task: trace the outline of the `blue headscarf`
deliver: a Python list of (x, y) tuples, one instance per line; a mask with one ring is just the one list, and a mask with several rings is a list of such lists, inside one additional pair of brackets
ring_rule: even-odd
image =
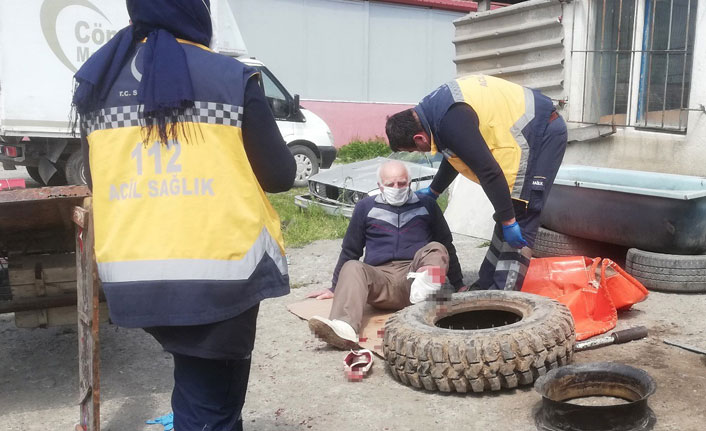
[(183, 48), (175, 39), (180, 38), (208, 46), (212, 35), (210, 12), (210, 0), (127, 0), (127, 8), (132, 24), (118, 32), (114, 37), (86, 61), (75, 75), (77, 83), (73, 98), (73, 105), (78, 115), (85, 115), (102, 108), (109, 92), (124, 65), (134, 54), (137, 43), (147, 38), (143, 51), (143, 71), (138, 93), (138, 101), (143, 107), (142, 112), (147, 129), (145, 140), (149, 139), (155, 127), (162, 142), (166, 143), (169, 135), (173, 135), (175, 125), (183, 118), (184, 111), (194, 105), (194, 92)]

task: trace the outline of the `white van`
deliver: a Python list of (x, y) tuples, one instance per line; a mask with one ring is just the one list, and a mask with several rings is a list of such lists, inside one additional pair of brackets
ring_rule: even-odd
[[(85, 183), (79, 140), (69, 131), (70, 109), (73, 86), (73, 75), (87, 58), (129, 23), (124, 1), (106, 0), (58, 1), (52, 0), (24, 0), (20, 2), (0, 1), (0, 161), (5, 170), (15, 169), (19, 165), (26, 166), (29, 175), (41, 184), (48, 185), (77, 184)], [(308, 178), (321, 168), (328, 168), (334, 160), (336, 152), (331, 131), (323, 120), (311, 112), (299, 107), (299, 95), (292, 95), (260, 61), (250, 58), (227, 0), (211, 0), (214, 32), (211, 48), (225, 55), (232, 56), (261, 71), (262, 85), (283, 137), (297, 160), (297, 176), (295, 186), (306, 186)]]

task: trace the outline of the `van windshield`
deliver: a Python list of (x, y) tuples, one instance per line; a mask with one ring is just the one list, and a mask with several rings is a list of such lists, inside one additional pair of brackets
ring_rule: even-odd
[(265, 93), (266, 98), (276, 119), (287, 119), (291, 114), (290, 110), (292, 105), (289, 101), (291, 97), (266, 67), (257, 67), (260, 71), (261, 85)]

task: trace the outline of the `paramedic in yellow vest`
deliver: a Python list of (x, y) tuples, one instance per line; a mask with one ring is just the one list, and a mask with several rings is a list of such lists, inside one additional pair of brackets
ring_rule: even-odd
[[(73, 102), (80, 119), (88, 181), (93, 193), (96, 260), (113, 322), (124, 327), (145, 329), (174, 357), (173, 425), (176, 430), (242, 430), (241, 412), (247, 388), (259, 303), (264, 299), (288, 294), (289, 282), (279, 218), (264, 193), (287, 191), (293, 184), (296, 165), (279, 132), (261, 86), (258, 71), (208, 48), (212, 33), (209, 0), (127, 0), (131, 23), (95, 53), (76, 74), (77, 86)], [(154, 420), (171, 430), (172, 414)]]
[(551, 100), (537, 91), (492, 76), (468, 75), (443, 85), (424, 98), (416, 107), (397, 113), (387, 119), (386, 131), (392, 151), (421, 151), (442, 152), (444, 159), (430, 187), (417, 192), (436, 197), (446, 189), (459, 173), (480, 184), (493, 206), (496, 224), (490, 246), (479, 272), (479, 280), (470, 288), (509, 290), (520, 290), (531, 258), (531, 250), (539, 225), (541, 212), (562, 160), (567, 142), (567, 131), (565, 123), (555, 110)]

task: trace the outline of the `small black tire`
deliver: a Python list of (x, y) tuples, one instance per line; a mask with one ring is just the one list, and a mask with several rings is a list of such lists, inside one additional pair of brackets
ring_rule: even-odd
[(83, 185), (87, 184), (85, 172), (85, 166), (82, 153), (79, 149), (70, 155), (66, 162), (65, 169), (65, 175), (68, 185)]
[(297, 167), (294, 185), (296, 187), (307, 187), (309, 178), (319, 172), (319, 161), (315, 153), (308, 147), (301, 145), (295, 145), (290, 147), (290, 150), (294, 157)]
[[(574, 321), (568, 308), (554, 300), (536, 295), (519, 292), (491, 291), (475, 291), (453, 294), (447, 302), (425, 301), (408, 307), (396, 313), (386, 322), (383, 339), (383, 351), (388, 370), (395, 379), (407, 385), (431, 391), (454, 392), (483, 392), (528, 385), (547, 371), (569, 363), (572, 358), (575, 339)], [(507, 312), (520, 320), (506, 325), (477, 329), (449, 329), (435, 326), (441, 319), (467, 312)]]
[(648, 290), (682, 293), (701, 293), (706, 292), (706, 255), (679, 255), (655, 253), (632, 248), (628, 250), (625, 268), (627, 272), (643, 284)]
[(585, 256), (593, 258), (597, 257), (610, 258), (621, 266), (624, 265), (627, 247), (602, 242), (568, 235), (540, 227), (537, 233), (534, 246), (532, 249), (532, 256), (540, 258), (547, 257), (576, 256)]
[(26, 169), (28, 174), (32, 179), (38, 183), (43, 186), (45, 184), (39, 173), (39, 168), (35, 166), (26, 166)]
[(594, 241), (568, 235), (540, 227), (537, 233), (532, 253), (533, 257), (548, 257), (571, 256), (582, 256), (597, 257), (592, 255), (598, 247), (600, 243)]

